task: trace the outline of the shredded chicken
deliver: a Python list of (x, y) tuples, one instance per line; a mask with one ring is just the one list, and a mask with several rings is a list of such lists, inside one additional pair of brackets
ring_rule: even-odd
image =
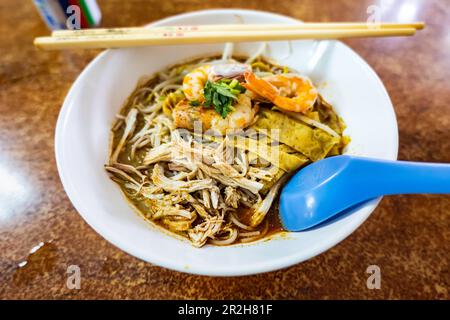
[(219, 232), (224, 221), (222, 216), (220, 217), (210, 217), (206, 218), (204, 222), (200, 224), (189, 230), (188, 234), (194, 246), (199, 247), (203, 246), (206, 242), (208, 238), (213, 238), (215, 234)]
[(236, 189), (230, 186), (227, 186), (225, 189), (224, 193), (225, 195), (225, 203), (230, 206), (234, 208), (238, 208), (239, 204), (240, 196), (236, 191)]
[(169, 192), (175, 192), (184, 191), (190, 193), (200, 190), (214, 187), (212, 179), (195, 180), (185, 181), (174, 180), (166, 177), (164, 174), (164, 170), (161, 164), (155, 164), (152, 175), (152, 179), (154, 184)]

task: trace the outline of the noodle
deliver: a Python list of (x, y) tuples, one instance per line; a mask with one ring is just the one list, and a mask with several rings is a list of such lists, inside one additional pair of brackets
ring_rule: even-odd
[[(260, 77), (273, 77), (283, 73), (288, 78), (301, 76), (262, 57), (267, 45), (263, 43), (254, 54), (247, 58), (233, 56), (233, 44), (226, 44), (222, 56), (204, 58), (163, 70), (139, 85), (131, 95), (118, 115), (111, 129), (112, 139), (110, 155), (105, 169), (111, 177), (123, 190), (128, 200), (141, 212), (144, 218), (188, 239), (196, 248), (208, 244), (221, 246), (256, 241), (282, 229), (268, 222), (278, 211), (270, 210), (275, 202), (279, 189), (292, 172), (319, 157), (310, 151), (320, 152), (320, 157), (325, 156), (332, 147), (334, 153), (341, 153), (348, 139), (341, 134), (344, 125), (323, 98), (317, 99), (311, 109), (314, 119), (302, 114), (283, 110), (244, 87), (242, 72), (253, 72)], [(212, 86), (201, 88), (202, 101), (187, 100), (185, 79), (206, 65), (221, 74), (211, 80)], [(233, 135), (226, 133), (215, 134), (192, 132), (190, 115), (202, 121), (215, 120), (210, 129), (239, 124)], [(292, 143), (292, 137), (276, 137), (267, 131), (274, 122), (268, 118), (289, 124), (290, 132), (302, 132), (302, 143)], [(314, 145), (320, 137), (320, 142), (327, 141), (326, 148), (321, 149)], [(205, 101), (209, 98), (212, 105), (208, 108)], [(260, 148), (267, 148), (271, 153), (262, 152)], [(275, 108), (286, 114), (271, 110)]]

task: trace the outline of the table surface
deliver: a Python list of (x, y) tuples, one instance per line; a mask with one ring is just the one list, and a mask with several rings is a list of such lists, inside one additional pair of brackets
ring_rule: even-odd
[[(0, 299), (22, 298), (129, 299), (312, 299), (330, 298), (449, 299), (450, 197), (434, 195), (395, 196), (385, 198), (367, 221), (348, 238), (327, 252), (308, 261), (280, 271), (246, 277), (218, 278), (197, 276), (175, 272), (143, 262), (117, 249), (92, 230), (74, 209), (63, 189), (57, 171), (54, 154), (54, 131), (58, 114), (65, 96), (76, 77), (99, 52), (95, 50), (84, 51), (42, 52), (32, 47), (33, 37), (49, 34), (30, 1), (2, 0), (0, 4)], [(353, 39), (346, 42), (372, 66), (384, 82), (394, 104), (398, 120), (400, 136), (399, 159), (435, 162), (450, 162), (450, 87), (448, 79), (450, 68), (450, 2), (438, 0), (387, 0), (382, 16), (384, 21), (424, 20), (429, 26), (413, 38), (369, 39)], [(235, 7), (272, 11), (308, 21), (366, 21), (368, 6), (377, 1), (341, 0), (326, 1), (310, 0), (285, 1), (237, 0), (139, 1), (104, 0), (99, 2), (103, 15), (102, 27), (139, 25), (176, 14), (199, 9)], [(71, 290), (66, 287), (68, 265), (79, 265), (81, 272), (81, 290)], [(381, 289), (369, 290), (366, 285), (368, 275), (365, 271), (369, 265), (378, 265), (381, 270)], [(42, 242), (46, 244), (29, 257), (29, 251)]]

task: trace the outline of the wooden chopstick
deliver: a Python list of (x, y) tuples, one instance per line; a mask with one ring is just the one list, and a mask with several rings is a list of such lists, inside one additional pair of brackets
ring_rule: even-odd
[(140, 27), (118, 28), (103, 28), (75, 30), (57, 30), (52, 32), (52, 37), (62, 37), (88, 35), (126, 34), (143, 34), (154, 33), (177, 32), (201, 32), (224, 31), (249, 31), (253, 30), (257, 31), (274, 30), (311, 30), (364, 29), (396, 29), (412, 28), (419, 30), (423, 29), (426, 25), (422, 22), (408, 23), (382, 23), (378, 25), (373, 25), (363, 22), (342, 22), (340, 23), (321, 23), (283, 24), (239, 24), (217, 25), (166, 26), (160, 27)]
[[(408, 27), (390, 24), (392, 26), (384, 25), (379, 28), (369, 28), (367, 24), (347, 23), (345, 28), (343, 24), (327, 25), (326, 29), (322, 24), (300, 28), (301, 25), (284, 25), (283, 28), (279, 25), (272, 29), (258, 25), (225, 25), (229, 30), (222, 26), (199, 26), (202, 30), (195, 30), (171, 32), (167, 31), (166, 27), (159, 27), (157, 31), (152, 28), (127, 28), (125, 32), (121, 29), (96, 29), (55, 32), (55, 36), (49, 37), (40, 37), (35, 39), (34, 44), (39, 48), (46, 50), (52, 50), (76, 48), (114, 48), (136, 46), (163, 45), (235, 42), (266, 41), (312, 39), (335, 39), (363, 37), (411, 36), (415, 34), (416, 30), (420, 30), (424, 25), (420, 23), (412, 24)], [(168, 27), (172, 29), (181, 27)]]

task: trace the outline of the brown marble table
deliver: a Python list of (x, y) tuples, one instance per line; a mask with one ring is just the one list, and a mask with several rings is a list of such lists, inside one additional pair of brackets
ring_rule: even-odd
[[(76, 77), (98, 51), (41, 52), (32, 47), (32, 38), (49, 33), (29, 0), (1, 0), (0, 6), (0, 299), (38, 298), (63, 299), (181, 299), (292, 299), (331, 298), (449, 299), (450, 196), (426, 195), (387, 197), (364, 224), (343, 242), (327, 252), (304, 263), (279, 271), (247, 277), (223, 278), (200, 277), (172, 271), (140, 261), (117, 249), (92, 230), (76, 212), (62, 188), (55, 164), (53, 137), (57, 116), (66, 93)], [(372, 65), (383, 81), (392, 99), (397, 114), (400, 133), (400, 159), (424, 161), (450, 162), (450, 10), (450, 0), (395, 0), (388, 2), (382, 16), (383, 20), (425, 20), (428, 24), (426, 30), (411, 38), (373, 39), (354, 39), (346, 42)], [(288, 1), (234, 0), (140, 1), (105, 0), (99, 2), (103, 15), (102, 27), (138, 25), (183, 12), (208, 8), (237, 7), (272, 11), (308, 21), (366, 21), (368, 6), (381, 1), (337, 0), (329, 1), (307, 0)], [(79, 265), (81, 269), (81, 290), (69, 290), (66, 285), (67, 265)], [(373, 263), (381, 268), (382, 281), (380, 290), (368, 290), (366, 268)], [(41, 242), (46, 244), (29, 257), (30, 250)]]

